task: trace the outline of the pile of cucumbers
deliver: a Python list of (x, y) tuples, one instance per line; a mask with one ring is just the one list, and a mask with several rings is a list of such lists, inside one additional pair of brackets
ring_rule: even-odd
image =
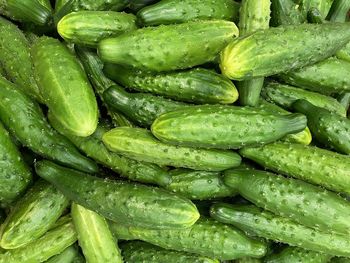
[(350, 121), (348, 117), (350, 101), (350, 0), (9, 0), (0, 0), (0, 263), (259, 263), (350, 263)]

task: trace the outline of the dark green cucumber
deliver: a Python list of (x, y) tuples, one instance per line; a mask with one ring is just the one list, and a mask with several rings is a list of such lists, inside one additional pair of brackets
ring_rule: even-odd
[(278, 215), (282, 216), (309, 227), (318, 229), (325, 232), (336, 232), (340, 234), (350, 233), (350, 223), (348, 219), (350, 215), (350, 203), (338, 195), (332, 192), (299, 180), (287, 178), (263, 171), (248, 169), (234, 169), (225, 172), (224, 183), (246, 199), (258, 206), (268, 210)]
[(262, 96), (268, 101), (275, 103), (284, 108), (288, 109), (292, 109), (292, 104), (299, 99), (303, 99), (319, 107), (324, 108), (337, 114), (341, 116), (346, 116), (346, 108), (335, 99), (331, 97), (320, 94), (315, 92), (307, 91), (302, 89), (287, 85), (276, 83), (270, 83), (262, 90)]
[(271, 0), (271, 25), (273, 26), (290, 25), (296, 25), (305, 22), (306, 18), (305, 14), (300, 10), (300, 5), (298, 5), (295, 1), (291, 0)]
[(110, 109), (115, 110), (123, 114), (132, 121), (137, 124), (144, 127), (150, 127), (156, 118), (165, 113), (186, 107), (191, 106), (185, 103), (174, 101), (150, 94), (144, 93), (127, 93), (124, 89), (117, 85), (114, 85), (109, 88), (103, 93), (103, 98), (107, 105), (109, 105)]
[[(98, 48), (98, 53), (103, 61), (144, 70), (157, 72), (188, 68), (214, 60), (219, 53), (228, 43), (232, 38), (238, 35), (238, 30), (234, 22), (215, 20), (213, 21), (198, 21), (190, 22), (174, 25), (167, 25), (156, 27), (148, 27), (136, 30), (115, 38), (105, 39), (100, 42)], [(343, 35), (343, 39), (350, 40), (350, 33), (348, 38)]]
[(350, 262), (350, 258), (340, 257), (335, 257), (329, 262), (332, 263), (348, 263)]
[(262, 263), (263, 261), (263, 259), (259, 258), (245, 257), (243, 258), (238, 259), (234, 262), (237, 263)]
[(105, 73), (109, 77), (125, 87), (142, 92), (149, 92), (182, 101), (204, 104), (230, 104), (235, 102), (238, 98), (238, 93), (233, 83), (228, 79), (212, 70), (198, 68), (181, 71), (157, 74), (140, 72), (115, 65), (107, 63), (104, 68)]
[(305, 24), (289, 26), (282, 26), (260, 31), (250, 35), (241, 37), (233, 41), (222, 51), (221, 56), (220, 67), (224, 75), (232, 79), (240, 80), (273, 75), (279, 73), (304, 67), (326, 59), (332, 55), (350, 41), (350, 27), (345, 23), (327, 23), (323, 24)]
[(74, 245), (72, 245), (59, 254), (54, 256), (46, 261), (44, 262), (47, 263), (85, 263), (85, 259), (81, 256), (76, 246)]
[(118, 36), (123, 33), (131, 31), (136, 29), (136, 25), (135, 23), (136, 17), (132, 14), (122, 13), (111, 11), (77, 11), (69, 14), (63, 17), (57, 24), (57, 30), (61, 37), (65, 39), (66, 41), (93, 47), (97, 46), (98, 42), (105, 38)]
[(281, 115), (267, 112), (258, 108), (212, 105), (214, 106), (203, 106), (191, 107), (163, 114), (155, 120), (152, 126), (152, 132), (156, 137), (164, 142), (180, 145), (199, 147), (211, 148), (234, 149), (241, 148), (247, 145), (258, 145), (272, 142), (282, 138), (287, 134), (299, 132), (305, 129), (307, 120), (304, 115), (298, 114)]
[(61, 43), (54, 38), (43, 37), (35, 43), (32, 48), (32, 53), (36, 78), (45, 102), (51, 113), (62, 126), (74, 135), (81, 136), (88, 136), (92, 134), (96, 128), (98, 120), (98, 111), (96, 99), (91, 86), (84, 71), (75, 56)]
[(210, 0), (184, 0), (180, 1), (174, 0), (162, 0), (152, 5), (146, 6), (137, 13), (138, 23), (144, 26), (152, 26), (166, 24), (182, 23), (194, 20), (219, 20), (238, 21), (239, 13), (240, 4), (232, 0), (218, 0), (214, 1)]
[(301, 0), (300, 3), (301, 7), (301, 11), (307, 14), (310, 10), (315, 9), (317, 9), (321, 15), (322, 19), (325, 19), (327, 16), (331, 8), (333, 1), (334, 0)]
[(348, 15), (348, 13), (350, 9), (350, 1), (348, 0), (334, 0), (334, 1), (329, 12), (327, 16), (327, 20), (329, 20), (333, 22), (345, 22)]
[(167, 165), (177, 167), (191, 168), (196, 170), (217, 171), (225, 170), (229, 168), (236, 167), (241, 163), (241, 157), (236, 153), (228, 150), (206, 149), (202, 149), (171, 145), (160, 141), (153, 137), (152, 133), (146, 129), (122, 127), (120, 128), (116, 128), (104, 134), (102, 139), (107, 148), (113, 151), (132, 159), (153, 163), (160, 165)]
[(136, 239), (141, 240), (166, 249), (198, 254), (204, 256), (226, 260), (234, 259), (246, 256), (261, 257), (265, 255), (266, 251), (266, 245), (259, 241), (251, 239), (244, 235), (241, 231), (211, 219), (205, 219), (201, 218), (191, 227), (185, 228), (180, 230), (176, 229), (161, 230), (149, 229), (132, 226), (128, 227), (117, 223), (110, 223), (111, 231), (115, 233), (118, 238), (123, 239)]
[(54, 186), (42, 180), (40, 180), (18, 201), (7, 217), (5, 221), (1, 226), (1, 236), (0, 247), (7, 249), (13, 249), (22, 247), (37, 239), (47, 232), (61, 215), (68, 205), (69, 201), (63, 194), (56, 190)]
[(302, 180), (326, 187), (328, 189), (340, 192), (350, 193), (350, 156), (343, 155), (333, 152), (312, 146), (307, 146), (299, 144), (277, 143), (273, 143), (265, 146), (253, 148), (244, 148), (240, 150), (240, 154), (245, 157), (254, 161), (270, 170), (301, 179)]
[(184, 228), (193, 225), (197, 220), (199, 216), (197, 209), (191, 201), (164, 190), (153, 187), (129, 183), (122, 181), (116, 181), (94, 177), (66, 168), (57, 165), (47, 161), (41, 161), (36, 163), (36, 173), (53, 184), (69, 198), (75, 202), (109, 219), (119, 221), (138, 226), (149, 227), (161, 229), (168, 228)]
[(236, 195), (237, 191), (230, 188), (226, 186), (223, 182), (221, 174), (217, 172), (196, 171), (185, 169), (176, 169), (169, 172), (171, 176), (171, 181), (165, 188), (188, 198), (192, 200), (205, 200), (219, 198), (224, 197), (228, 197)]
[(0, 77), (0, 119), (11, 134), (15, 136), (20, 141), (22, 145), (28, 147), (34, 152), (46, 158), (50, 159), (67, 166), (80, 170), (88, 172), (95, 172), (99, 169), (94, 162), (80, 154), (76, 148), (64, 137), (59, 135), (47, 122), (39, 106), (27, 96), (19, 90), (11, 83)]
[(110, 262), (119, 263), (123, 262), (121, 254), (112, 234), (109, 229), (108, 223), (105, 218), (96, 213), (81, 206), (77, 204), (73, 203), (71, 213), (75, 228), (77, 232), (79, 245), (81, 246), (83, 252), (87, 262), (102, 263)]
[(340, 116), (339, 115), (324, 109), (316, 106), (304, 100), (298, 100), (293, 104), (293, 108), (297, 111), (307, 116), (308, 121), (308, 125), (315, 139), (320, 143), (335, 150), (340, 153), (346, 154), (350, 154), (350, 121), (348, 118)]
[(348, 111), (350, 104), (350, 92), (345, 92), (347, 93), (340, 93), (336, 98), (339, 103), (345, 107), (346, 111)]
[(164, 249), (150, 244), (145, 242), (139, 241), (133, 241), (131, 242), (123, 243), (121, 246), (123, 258), (125, 263), (145, 262), (150, 263), (165, 263), (163, 262), (172, 263), (219, 263), (219, 261), (211, 258), (200, 256), (193, 254)]
[(297, 246), (309, 250), (316, 251), (332, 255), (345, 256), (350, 256), (350, 242), (347, 236), (332, 233), (322, 232), (297, 223), (287, 218), (275, 215), (251, 205), (233, 205), (222, 203), (217, 203), (212, 206), (210, 212), (212, 217), (220, 222), (227, 224), (231, 224), (243, 230), (274, 241), (288, 244), (292, 246)]
[(308, 12), (307, 15), (307, 19), (309, 23), (314, 23), (321, 24), (325, 22), (324, 20), (324, 16), (321, 14), (319, 10), (315, 8), (311, 8)]
[(77, 239), (77, 236), (75, 231), (74, 226), (71, 220), (67, 220), (67, 221), (63, 223), (55, 228), (49, 231), (44, 235), (38, 239), (28, 244), (27, 246), (15, 249), (9, 250), (2, 254), (0, 254), (0, 263), (17, 263), (21, 262), (30, 263), (34, 263), (43, 262), (52, 257), (62, 252), (68, 247), (75, 243)]
[(129, 3), (129, 8), (133, 11), (135, 12), (141, 9), (146, 6), (150, 5), (156, 2), (158, 2), (158, 0), (130, 0), (128, 1)]

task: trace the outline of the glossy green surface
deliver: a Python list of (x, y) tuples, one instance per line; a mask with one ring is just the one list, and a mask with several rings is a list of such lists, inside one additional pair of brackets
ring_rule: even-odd
[(44, 262), (47, 263), (85, 263), (85, 260), (79, 253), (76, 246), (75, 247), (74, 245), (67, 248), (62, 252), (59, 254), (54, 256), (46, 261)]
[(314, 251), (306, 250), (302, 248), (296, 247), (290, 247), (288, 246), (278, 253), (274, 254), (271, 255), (266, 258), (264, 262), (267, 263), (300, 263), (304, 262), (311, 263), (326, 263), (330, 261), (331, 256), (326, 254)]

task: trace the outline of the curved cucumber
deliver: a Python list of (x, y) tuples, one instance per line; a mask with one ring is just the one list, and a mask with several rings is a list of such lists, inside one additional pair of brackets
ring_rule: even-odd
[(103, 40), (99, 43), (98, 52), (103, 61), (140, 69), (147, 71), (153, 71), (157, 72), (188, 68), (214, 60), (219, 53), (228, 43), (233, 37), (238, 35), (238, 30), (233, 22), (216, 20), (217, 21), (197, 21), (174, 25), (168, 25), (156, 27), (148, 27), (136, 30), (118, 37)]
[(333, 22), (345, 22), (348, 15), (348, 13), (350, 9), (350, 1), (348, 0), (334, 0), (334, 1), (329, 12), (327, 16), (327, 19)]
[(197, 209), (191, 201), (166, 191), (157, 188), (120, 181), (114, 181), (91, 176), (66, 168), (57, 165), (47, 161), (41, 161), (36, 163), (36, 173), (53, 184), (69, 198), (75, 202), (109, 219), (129, 223), (137, 226), (157, 228), (159, 229), (172, 228), (178, 229), (188, 227), (194, 224), (197, 220), (199, 216)]
[(145, 129), (122, 127), (120, 128), (116, 128), (104, 134), (102, 139), (107, 148), (124, 156), (140, 161), (150, 162), (160, 165), (167, 165), (177, 167), (191, 168), (196, 170), (219, 171), (238, 166), (241, 162), (240, 156), (236, 153), (231, 151), (211, 149), (199, 149), (187, 147), (181, 147), (164, 143), (156, 139), (150, 132)]
[(272, 26), (291, 25), (296, 25), (305, 22), (306, 18), (306, 17), (305, 13), (301, 12), (300, 7), (295, 1), (291, 0), (271, 0), (271, 22)]
[(332, 256), (322, 253), (321, 253), (314, 251), (306, 250), (302, 248), (296, 247), (289, 247), (284, 248), (282, 251), (277, 254), (273, 254), (264, 259), (264, 263), (299, 263), (303, 262), (312, 263), (328, 263), (331, 257)]
[(78, 61), (61, 42), (55, 39), (46, 37), (43, 37), (35, 43), (32, 48), (32, 52), (36, 77), (45, 102), (51, 112), (60, 124), (73, 134), (79, 136), (88, 136), (92, 134), (96, 128), (98, 120), (98, 110), (95, 96), (84, 71)]
[(76, 246), (72, 245), (59, 254), (54, 256), (45, 262), (46, 263), (85, 263), (85, 259), (80, 255)]
[(181, 145), (210, 148), (236, 149), (249, 145), (256, 145), (263, 144), (275, 141), (283, 137), (288, 134), (302, 131), (306, 126), (306, 117), (300, 114), (279, 115), (267, 112), (258, 108), (212, 105), (214, 106), (203, 106), (191, 107), (163, 114), (155, 120), (152, 126), (152, 133), (159, 139), (165, 142)]

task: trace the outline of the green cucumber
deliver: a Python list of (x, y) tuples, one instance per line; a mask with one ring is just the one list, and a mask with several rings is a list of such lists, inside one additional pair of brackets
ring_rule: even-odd
[(170, 72), (157, 74), (140, 72), (115, 65), (107, 63), (104, 68), (104, 72), (112, 79), (125, 87), (142, 92), (149, 92), (177, 100), (202, 104), (233, 104), (238, 98), (238, 93), (236, 88), (230, 80), (212, 70), (200, 68), (191, 69), (184, 71)]
[(239, 151), (241, 155), (273, 171), (287, 175), (328, 188), (328, 189), (340, 192), (350, 193), (350, 156), (343, 155), (333, 152), (312, 146), (307, 146), (299, 144), (277, 143), (273, 143), (261, 147), (251, 148), (244, 148)]
[(348, 0), (334, 0), (330, 10), (327, 16), (327, 19), (333, 22), (345, 22), (348, 15), (348, 13), (350, 9), (350, 1)]
[(85, 259), (82, 257), (78, 251), (78, 250), (75, 245), (72, 245), (59, 254), (54, 256), (46, 261), (44, 262), (47, 263), (85, 263)]
[(109, 229), (106, 219), (96, 213), (81, 206), (77, 204), (73, 203), (71, 213), (75, 228), (77, 232), (79, 245), (80, 245), (83, 251), (85, 257), (88, 262), (101, 263), (109, 262), (122, 263), (122, 259), (120, 251)]
[(46, 37), (43, 37), (36, 42), (32, 48), (32, 53), (36, 78), (45, 102), (51, 113), (56, 118), (59, 123), (73, 134), (79, 136), (88, 136), (92, 134), (96, 128), (98, 120), (98, 110), (95, 96), (86, 75), (78, 61), (62, 43), (55, 39)]
[(308, 250), (316, 251), (332, 255), (345, 256), (350, 256), (350, 242), (347, 236), (332, 233), (322, 232), (294, 222), (291, 219), (275, 215), (274, 214), (251, 205), (233, 205), (222, 203), (217, 203), (212, 206), (210, 212), (212, 217), (220, 222), (227, 224), (231, 224), (245, 231), (253, 233), (261, 237), (288, 244), (292, 246), (298, 246)]
[(191, 201), (164, 190), (152, 187), (120, 181), (116, 181), (89, 176), (83, 173), (59, 166), (53, 163), (46, 161), (41, 161), (36, 163), (36, 173), (53, 184), (69, 198), (75, 202), (109, 219), (119, 221), (125, 222), (138, 226), (149, 227), (161, 229), (172, 228), (178, 229), (188, 227), (194, 224), (197, 220), (199, 216), (197, 209)]
[(126, 263), (145, 262), (150, 263), (165, 263), (163, 262), (172, 263), (219, 263), (219, 261), (207, 257), (199, 256), (193, 254), (164, 249), (150, 244), (145, 242), (139, 241), (131, 241), (133, 242), (128, 242), (121, 245), (122, 252), (124, 261)]
[(141, 9), (146, 6), (150, 5), (156, 2), (158, 2), (158, 0), (130, 0), (128, 1), (129, 3), (129, 8), (133, 11), (135, 12)]
[(350, 42), (346, 45), (336, 53), (336, 56), (340, 59), (344, 60), (348, 62), (350, 62)]
[(180, 145), (199, 147), (211, 148), (234, 149), (241, 148), (247, 145), (258, 145), (272, 142), (284, 137), (287, 134), (299, 132), (305, 129), (307, 120), (303, 115), (299, 114), (279, 115), (267, 112), (258, 108), (212, 105), (214, 106), (203, 106), (191, 107), (163, 114), (155, 120), (152, 126), (152, 133), (159, 139), (164, 142)]
[(308, 12), (307, 15), (307, 19), (309, 23), (314, 23), (321, 24), (325, 22), (324, 20), (324, 16), (321, 14), (319, 10), (315, 8), (311, 8)]
[(28, 147), (34, 152), (46, 158), (50, 159), (67, 166), (80, 170), (88, 172), (95, 172), (99, 169), (94, 162), (80, 154), (74, 146), (64, 137), (59, 135), (47, 122), (39, 106), (27, 96), (19, 90), (11, 83), (0, 77), (0, 119), (11, 134), (15, 136), (20, 141), (22, 145)]
[(301, 0), (301, 4), (300, 2), (301, 7), (301, 11), (307, 14), (310, 10), (315, 9), (317, 9), (321, 15), (322, 19), (325, 19), (327, 16), (331, 8), (332, 4), (334, 0)]
[(348, 111), (350, 104), (350, 92), (345, 92), (347, 93), (342, 93), (338, 94), (337, 98), (336, 96), (337, 101), (345, 107), (346, 111)]
[(151, 132), (145, 129), (122, 127), (113, 129), (103, 135), (102, 139), (107, 148), (113, 151), (132, 159), (153, 163), (160, 165), (167, 165), (177, 167), (191, 168), (196, 170), (219, 171), (238, 166), (241, 162), (240, 156), (236, 153), (228, 150), (206, 149), (200, 149), (187, 147), (183, 146), (181, 147), (164, 143), (156, 139)]
[(266, 251), (266, 245), (259, 241), (251, 239), (246, 236), (240, 231), (227, 225), (218, 222), (214, 220), (201, 218), (191, 227), (185, 228), (180, 230), (176, 229), (161, 230), (149, 229), (133, 226), (128, 227), (117, 223), (110, 223), (111, 230), (119, 239), (136, 239), (141, 240), (166, 249), (198, 254), (204, 256), (226, 260), (234, 259), (246, 256), (261, 257), (265, 255)]
[(332, 263), (348, 263), (350, 262), (350, 258), (340, 257), (335, 257), (329, 262)]
[(57, 30), (61, 37), (65, 39), (66, 41), (78, 44), (95, 47), (100, 40), (110, 37), (114, 37), (126, 32), (128, 32), (136, 29), (136, 25), (135, 22), (136, 18), (133, 14), (122, 13), (111, 11), (80, 11), (76, 12), (73, 12), (63, 17), (57, 24)]
[(240, 4), (232, 0), (218, 0), (214, 1), (210, 0), (184, 0), (180, 1), (174, 0), (162, 0), (152, 5), (146, 6), (137, 13), (138, 23), (144, 26), (152, 26), (166, 24), (182, 23), (194, 20), (221, 20), (236, 21), (238, 20)]
[[(147, 71), (153, 71), (157, 72), (188, 68), (214, 60), (219, 53), (228, 43), (232, 38), (238, 35), (238, 30), (236, 26), (233, 22), (217, 20), (211, 21), (196, 21), (173, 25), (167, 25), (156, 27), (147, 27), (133, 31), (115, 38), (103, 39), (98, 46), (98, 51), (99, 55), (103, 61), (140, 69)], [(350, 40), (350, 33), (348, 38), (343, 36), (344, 39)]]
[(277, 27), (275, 26), (288, 25), (296, 25), (305, 22), (306, 18), (305, 14), (302, 13), (300, 9), (300, 5), (299, 5), (292, 0), (271, 0), (271, 25)]
[(307, 91), (302, 89), (287, 85), (276, 83), (270, 83), (266, 86), (265, 86), (262, 92), (262, 96), (268, 101), (275, 103), (284, 108), (288, 109), (292, 109), (292, 104), (296, 101), (300, 99), (304, 99), (318, 107), (324, 108), (341, 116), (346, 116), (346, 108), (335, 99), (331, 97), (320, 94), (315, 92)]
[(324, 24), (306, 24), (287, 26), (282, 26), (256, 32), (250, 35), (241, 37), (233, 41), (222, 51), (220, 65), (223, 74), (231, 79), (240, 80), (273, 75), (279, 73), (304, 67), (326, 59), (332, 55), (350, 41), (350, 27), (345, 23), (326, 23)]
[(243, 258), (238, 259), (234, 262), (237, 263), (261, 263), (264, 261), (262, 261), (263, 259), (249, 257), (245, 257)]
[(336, 232), (340, 234), (350, 233), (350, 223), (348, 219), (350, 215), (350, 203), (338, 195), (332, 192), (299, 180), (287, 178), (263, 171), (247, 169), (234, 169), (225, 172), (224, 183), (245, 198), (256, 205), (277, 214), (309, 227), (318, 229), (325, 232)]

